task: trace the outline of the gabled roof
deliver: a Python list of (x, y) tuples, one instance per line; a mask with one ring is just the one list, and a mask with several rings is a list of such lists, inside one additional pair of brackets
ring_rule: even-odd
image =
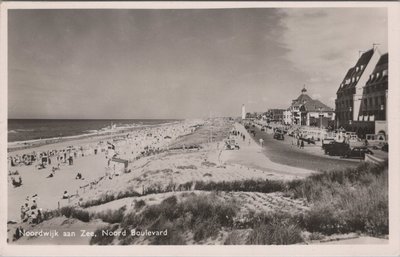
[(359, 59), (358, 60), (355, 66), (355, 67), (368, 64), (370, 60), (373, 55), (374, 51), (374, 49), (371, 49), (363, 53)]
[(382, 55), (378, 61), (372, 73), (371, 74), (381, 73), (378, 79), (375, 75), (371, 81), (371, 76), (369, 79), (366, 84), (366, 85), (373, 84), (386, 81), (388, 80), (388, 76), (383, 76), (382, 71), (387, 70), (388, 68), (388, 53)]
[[(354, 88), (357, 84), (358, 83), (357, 79), (353, 80), (352, 78), (355, 78), (360, 77), (364, 71), (366, 66), (367, 66), (371, 59), (374, 53), (374, 49), (373, 48), (363, 53), (357, 61), (356, 65), (353, 67), (349, 69), (338, 90), (337, 93), (345, 89)], [(346, 84), (345, 82), (350, 79), (350, 83)], [(361, 66), (363, 66), (362, 70)]]
[(308, 101), (302, 106), (302, 110), (304, 110), (308, 112), (320, 112), (318, 111), (324, 112), (328, 112), (333, 111), (333, 109), (324, 104), (320, 101), (319, 100), (315, 100), (311, 99), (311, 101)]
[(346, 74), (337, 92), (339, 92), (346, 88), (348, 85), (345, 84), (346, 80), (351, 79), (353, 72), (354, 74), (355, 68), (356, 67), (353, 67), (349, 69)]
[(384, 54), (380, 57), (380, 58), (376, 66), (377, 67), (383, 65), (388, 65), (388, 53)]
[(306, 94), (302, 93), (304, 94), (299, 95), (299, 97), (294, 100), (293, 101), (291, 105), (291, 107), (296, 106), (300, 106), (305, 102), (311, 101), (312, 99), (311, 97)]

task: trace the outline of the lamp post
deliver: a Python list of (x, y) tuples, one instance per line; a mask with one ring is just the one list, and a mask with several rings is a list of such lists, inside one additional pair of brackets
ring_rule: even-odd
[(319, 107), (319, 111), (320, 123), (320, 130), (322, 130), (322, 109), (323, 108)]

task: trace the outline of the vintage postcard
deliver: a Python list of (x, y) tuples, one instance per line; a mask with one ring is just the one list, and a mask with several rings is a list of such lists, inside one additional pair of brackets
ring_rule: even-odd
[(399, 255), (399, 99), (399, 3), (237, 2), (85, 2), (36, 2), (26, 3), (8, 2), (1, 4), (1, 207), (1, 255), (181, 255), (246, 255)]

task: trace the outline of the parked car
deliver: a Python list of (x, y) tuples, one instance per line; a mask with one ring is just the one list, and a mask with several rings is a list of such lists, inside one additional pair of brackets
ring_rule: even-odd
[(312, 137), (308, 136), (307, 137), (299, 138), (309, 144), (312, 143), (310, 144), (315, 144), (315, 141)]
[(366, 147), (355, 147), (353, 148), (348, 150), (344, 155), (345, 158), (354, 158), (363, 159), (365, 158), (365, 154), (369, 154), (373, 155), (373, 152)]
[(327, 146), (332, 143), (336, 141), (332, 138), (325, 138), (327, 139), (323, 139), (322, 142), (322, 149), (325, 150), (326, 146)]
[(350, 148), (349, 144), (345, 143), (339, 142), (334, 141), (329, 144), (325, 146), (325, 151), (324, 149), (325, 154), (327, 154), (331, 156), (342, 156), (347, 153), (350, 149)]
[(240, 147), (237, 142), (233, 139), (229, 139), (231, 140), (226, 140), (225, 143), (225, 149), (228, 150), (239, 150), (240, 148)]
[(278, 132), (274, 133), (274, 134), (273, 138), (279, 140), (284, 140), (284, 136), (283, 133), (279, 133)]

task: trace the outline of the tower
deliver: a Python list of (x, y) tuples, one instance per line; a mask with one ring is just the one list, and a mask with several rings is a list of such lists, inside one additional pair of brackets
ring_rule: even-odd
[(241, 108), (242, 112), (242, 116), (241, 114), (242, 117), (242, 119), (243, 121), (246, 117), (245, 105), (243, 103), (242, 105), (242, 110)]
[(301, 92), (302, 95), (306, 94), (307, 90), (306, 91), (305, 85), (303, 85), (303, 90), (302, 88)]

